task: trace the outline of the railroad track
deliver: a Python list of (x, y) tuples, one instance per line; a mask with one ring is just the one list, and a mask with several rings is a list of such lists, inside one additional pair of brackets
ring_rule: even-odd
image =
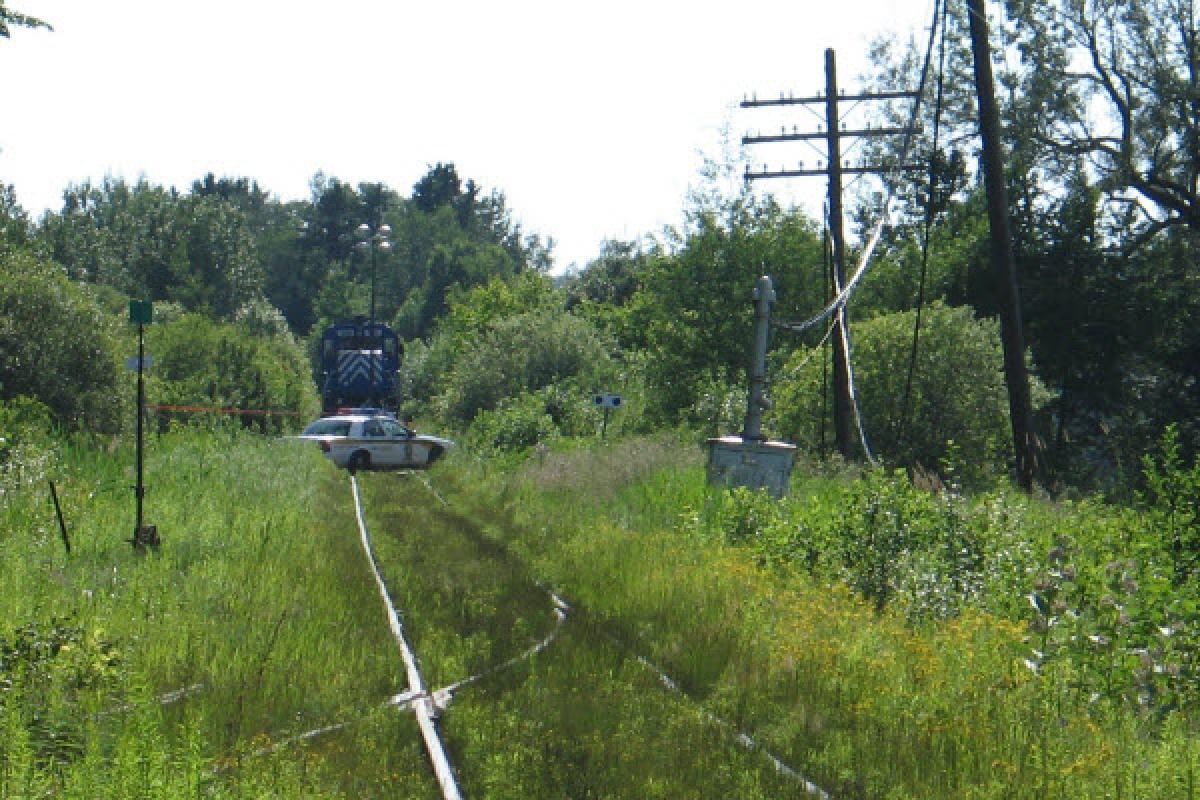
[[(445, 800), (460, 800), (463, 796), (457, 782), (455, 770), (448, 757), (439, 731), (438, 718), (449, 706), (457, 692), (494, 674), (514, 667), (548, 648), (555, 642), (572, 611), (571, 605), (552, 589), (530, 578), (530, 582), (547, 595), (555, 621), (552, 630), (543, 638), (522, 652), (494, 666), (436, 689), (428, 689), (421, 673), (417, 656), (405, 635), (401, 614), (395, 606), (375, 553), (367, 523), (357, 477), (352, 475), (350, 480), (361, 544), (372, 571), (386, 614), (389, 626), (405, 668), (408, 684), (406, 690), (389, 699), (388, 704), (395, 708), (415, 713), (430, 762)], [(764, 747), (748, 734), (704, 708), (703, 704), (691, 697), (664, 671), (646, 656), (634, 653), (633, 659), (652, 674), (661, 687), (691, 703), (697, 716), (725, 730), (740, 747), (757, 753), (769, 763), (777, 773), (786, 777), (805, 795), (830, 800), (831, 795)], [(511, 562), (515, 558), (504, 545), (476, 534), (471, 540), (489, 557)], [(446, 509), (452, 508), (423, 473), (409, 473), (408, 477), (416, 477), (430, 494)], [(337, 724), (293, 737), (297, 741), (345, 727)], [(609, 632), (612, 644), (624, 652), (632, 652), (625, 642)]]
[(408, 683), (408, 691), (396, 697), (403, 698), (403, 707), (411, 708), (415, 713), (426, 749), (445, 800), (461, 800), (462, 796), (435, 722), (437, 714), (434, 696), (426, 691), (415, 654), (406, 639), (400, 617), (392, 601), (373, 549), (362, 506), (362, 501), (356, 476), (351, 475), (350, 480), (354, 499), (356, 516), (361, 542), (386, 610), (389, 627), (396, 642), (405, 667)]

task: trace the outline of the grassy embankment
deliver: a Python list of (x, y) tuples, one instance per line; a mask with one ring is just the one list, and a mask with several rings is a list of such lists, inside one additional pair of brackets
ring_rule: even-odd
[[(403, 673), (356, 538), (346, 477), (317, 458), (313, 448), (255, 438), (184, 432), (152, 442), (146, 515), (163, 533), (161, 550), (139, 554), (130, 549), (129, 453), (67, 447), (53, 468), (71, 532), (72, 554), (62, 552), (46, 488), (35, 482), (5, 496), (0, 618), (14, 621), (0, 626), (0, 797), (160, 797), (437, 796), (411, 714), (382, 707), (385, 699), (404, 689)], [(463, 690), (444, 719), (448, 745), (469, 797), (778, 797), (794, 786), (686, 703), (662, 692), (656, 678), (583, 613), (574, 611), (550, 650)], [(415, 476), (362, 475), (381, 561), (426, 670), (426, 683), (435, 688), (518, 655), (555, 628), (551, 602), (519, 560), (487, 539), (475, 518), (443, 508)], [(267, 752), (296, 734), (344, 722), (343, 729)]]
[[(248, 436), (183, 433), (152, 440), (148, 456), (146, 516), (159, 526), (164, 545), (157, 551), (136, 554), (127, 542), (132, 531), (131, 452), (66, 446), (49, 474), (56, 478), (70, 532), (72, 554), (64, 554), (45, 483), (35, 483), (5, 494), (0, 521), (0, 797), (281, 797), (382, 794), (396, 783), (411, 784), (426, 772), (414, 726), (381, 707), (403, 679), (359, 555), (348, 494), (316, 452), (305, 446)], [(288, 735), (349, 720), (350, 728), (310, 748), (252, 755)], [(161, 694), (191, 689), (175, 702), (160, 704)]]
[[(483, 523), (483, 532), (580, 606), (587, 619), (664, 667), (704, 707), (748, 732), (836, 796), (876, 798), (1182, 798), (1195, 796), (1196, 760), (1194, 725), (1184, 712), (1187, 688), (1165, 680), (1180, 669), (1168, 648), (1129, 648), (1159, 597), (1131, 577), (1150, 583), (1155, 559), (1141, 546), (1118, 561), (1119, 551), (1155, 534), (1143, 516), (1087, 503), (1055, 506), (1000, 492), (973, 500), (922, 494), (893, 479), (800, 476), (792, 500), (782, 506), (705, 492), (697, 453), (682, 460), (678, 445), (628, 441), (614, 448), (552, 455), (505, 477), (488, 468), (445, 490), (463, 516)], [(842, 534), (837, 569), (821, 568)], [(1146, 636), (1177, 636), (1194, 620), (1176, 617), (1174, 631)], [(1088, 600), (1098, 587), (1116, 593)]]
[[(544, 581), (573, 603), (570, 618), (549, 650), (461, 690), (442, 720), (443, 732), (468, 797), (800, 797), (799, 788), (699, 712), (710, 711), (745, 731), (839, 798), (1172, 798), (1193, 796), (1195, 751), (1190, 721), (1168, 705), (1125, 701), (1117, 683), (1129, 675), (1121, 652), (1058, 641), (1020, 609), (1039, 568), (1057, 575), (1058, 589), (1038, 583), (1041, 596), (1078, 606), (1066, 569), (1105, 573), (1091, 562), (1112, 554), (1095, 543), (1122, 530), (1121, 515), (1093, 506), (1048, 508), (997, 494), (965, 511), (868, 481), (802, 476), (792, 501), (779, 506), (706, 493), (695, 451), (670, 442), (629, 441), (611, 447), (557, 454), (508, 469), (462, 457), (429, 476), (451, 506), (443, 506), (418, 476), (364, 475), (368, 514), (385, 571), (432, 688), (445, 685), (516, 656), (555, 627)], [(5, 498), (0, 626), (0, 796), (393, 796), (436, 796), (411, 718), (379, 706), (404, 680), (353, 534), (347, 487), (310, 449), (256, 439), (188, 434), (155, 442), (147, 514), (163, 530), (164, 548), (141, 556), (129, 550), (128, 458), (80, 449), (66, 453), (60, 482), (76, 552), (64, 557), (45, 492), (27, 488)], [(345, 720), (348, 728), (269, 755), (252, 754), (289, 735)], [(961, 571), (912, 556), (949, 543), (972, 556)], [(666, 692), (637, 656), (650, 658), (678, 680), (687, 697)], [(855, 532), (867, 520), (872, 554), (836, 542), (838, 531)], [(164, 707), (153, 699), (165, 691), (199, 685), (197, 692)], [(1113, 683), (1111, 698), (1095, 691), (1097, 675)], [(937, 536), (913, 535), (937, 521)]]

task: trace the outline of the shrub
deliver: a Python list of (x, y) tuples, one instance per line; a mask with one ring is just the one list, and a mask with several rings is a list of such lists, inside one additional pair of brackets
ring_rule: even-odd
[(1177, 426), (1169, 426), (1162, 436), (1157, 457), (1146, 455), (1143, 460), (1143, 474), (1146, 485), (1142, 500), (1152, 521), (1161, 532), (1163, 545), (1168, 549), (1172, 563), (1175, 583), (1182, 583), (1195, 577), (1200, 569), (1200, 464), (1184, 465)]
[(530, 393), (517, 398), (509, 398), (502, 402), (498, 409), (478, 413), (468, 432), (468, 439), (479, 448), (518, 451), (530, 448), (550, 438), (556, 432), (554, 421), (546, 412), (544, 399), (540, 394)]
[(122, 408), (128, 408), (129, 382), (121, 380), (123, 373), (119, 363), (119, 321), (105, 313), (89, 290), (69, 281), (59, 268), (26, 254), (0, 255), (0, 401), (22, 396), (35, 399), (48, 408), (55, 421), (71, 429), (114, 432), (120, 429)]
[(517, 315), (498, 321), (484, 339), (468, 350), (452, 353), (453, 361), (443, 367), (444, 390), (438, 398), (438, 406), (448, 419), (459, 422), (470, 422), (481, 411), (498, 409), (504, 400), (572, 379), (578, 386), (602, 381), (612, 370), (608, 351), (590, 324), (563, 311), (546, 310)]
[[(155, 367), (148, 373), (147, 396), (156, 402), (169, 405), (194, 405), (289, 411), (307, 415), (316, 409), (316, 395), (302, 346), (287, 331), (270, 336), (258, 335), (246, 325), (219, 323), (195, 314), (184, 314), (171, 321), (148, 329), (147, 337), (156, 357)], [(243, 417), (243, 423), (263, 430), (277, 431), (283, 429), (282, 416)]]
[[(907, 415), (903, 403), (914, 317), (914, 312), (893, 313), (858, 323), (853, 327), (852, 358), (859, 406), (868, 438), (875, 453), (888, 463), (941, 471), (946, 478), (951, 471), (971, 486), (984, 483), (1012, 457), (1007, 395), (1002, 370), (1002, 354), (996, 321), (975, 319), (969, 307), (950, 308), (936, 302), (924, 311), (919, 350)], [(799, 350), (790, 358), (776, 386), (774, 421), (785, 437), (815, 450), (818, 443), (822, 384), (821, 357), (810, 358), (811, 350)], [(1035, 379), (1033, 385), (1035, 403), (1044, 402), (1046, 394)]]
[(52, 436), (52, 420), (50, 411), (44, 404), (29, 398), (19, 397), (8, 401), (0, 401), (0, 495), (39, 480), (56, 459), (57, 447)]

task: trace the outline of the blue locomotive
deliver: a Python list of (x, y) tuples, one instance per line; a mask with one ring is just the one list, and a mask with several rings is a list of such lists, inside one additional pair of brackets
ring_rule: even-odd
[(344, 407), (394, 407), (401, 350), (397, 336), (387, 325), (376, 322), (344, 322), (330, 326), (323, 332), (321, 344), (322, 394), (323, 411), (328, 414)]

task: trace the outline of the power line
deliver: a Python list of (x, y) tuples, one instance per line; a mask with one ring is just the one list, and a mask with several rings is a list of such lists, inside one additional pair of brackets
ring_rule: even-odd
[[(799, 323), (787, 323), (782, 326), (799, 333), (833, 315), (842, 332), (834, 351), (835, 433), (839, 450), (846, 459), (851, 457), (849, 414), (854, 413), (865, 452), (871, 458), (854, 394), (849, 358), (850, 344), (844, 318), (848, 299), (865, 273), (885, 226), (890, 220), (895, 182), (886, 180), (886, 176), (901, 170), (921, 168), (907, 163), (916, 129), (922, 100), (927, 82), (938, 23), (936, 3), (918, 89), (911, 91), (847, 94), (837, 88), (834, 50), (826, 49), (826, 91), (815, 96), (797, 98), (781, 95), (778, 100), (743, 99), (741, 106), (747, 108), (770, 106), (809, 105), (823, 102), (826, 107), (826, 125), (827, 165), (814, 170), (800, 165), (797, 169), (746, 171), (745, 180), (822, 175), (828, 177), (830, 214), (834, 249), (835, 297), (818, 315)], [(887, 188), (879, 219), (860, 258), (858, 268), (848, 283), (844, 278), (845, 246), (842, 230), (842, 173), (860, 174), (877, 173), (884, 175)], [(902, 128), (844, 129), (837, 105), (843, 99), (847, 101), (913, 99), (913, 107), (908, 124)], [(899, 161), (893, 164), (851, 166), (841, 162), (840, 145), (842, 137), (866, 137), (881, 135), (903, 135)], [(784, 132), (777, 136), (745, 136), (742, 144), (806, 140), (821, 138), (821, 133)]]
[[(802, 163), (795, 169), (770, 170), (765, 167), (760, 173), (747, 170), (744, 177), (748, 181), (766, 178), (824, 176), (828, 181), (829, 229), (832, 235), (835, 293), (840, 293), (845, 280), (845, 238), (843, 230), (842, 193), (843, 174), (883, 173), (889, 169), (888, 165), (876, 164), (852, 165), (841, 158), (842, 139), (865, 139), (909, 133), (907, 128), (887, 127), (848, 128), (843, 122), (840, 103), (915, 98), (911, 91), (848, 94), (838, 87), (834, 49), (825, 50), (826, 89), (814, 96), (797, 98), (781, 96), (778, 100), (743, 99), (742, 107), (747, 108), (780, 105), (806, 106), (820, 104), (825, 105), (825, 127), (814, 132), (784, 129), (778, 134), (743, 136), (742, 144), (825, 141), (826, 161), (815, 169), (806, 168)], [(835, 313), (835, 327), (842, 329), (833, 351), (834, 380), (834, 424), (837, 447), (845, 459), (852, 458), (850, 418), (855, 408), (849, 368), (849, 337), (844, 318), (844, 310), (840, 308)]]
[[(896, 183), (884, 180), (887, 190), (880, 204), (880, 216), (868, 239), (854, 274), (839, 293), (818, 313), (804, 320), (780, 324), (793, 332), (801, 332), (822, 322), (846, 303), (855, 290), (869, 266), (871, 257), (881, 237), (883, 228), (890, 222), (891, 206), (895, 194)], [(912, 144), (915, 122), (918, 118), (932, 60), (934, 38), (936, 33), (939, 6), (935, 4), (934, 22), (931, 26), (927, 48), (918, 88), (913, 94), (915, 99), (910, 118), (909, 132), (905, 135), (898, 163), (906, 163)]]
[[(926, 204), (922, 244), (921, 263), (913, 333), (904, 392), (898, 419), (893, 426), (897, 431), (896, 442), (900, 443), (909, 432), (909, 415), (912, 387), (916, 366), (923, 309), (925, 301), (927, 274), (933, 222), (936, 212), (934, 197), (936, 178), (936, 160), (939, 146), (941, 117), (943, 108), (946, 49), (946, 36), (947, 6), (941, 3), (941, 37), (939, 41), (939, 56), (938, 75), (928, 176)], [(935, 1), (935, 15), (938, 9)]]

